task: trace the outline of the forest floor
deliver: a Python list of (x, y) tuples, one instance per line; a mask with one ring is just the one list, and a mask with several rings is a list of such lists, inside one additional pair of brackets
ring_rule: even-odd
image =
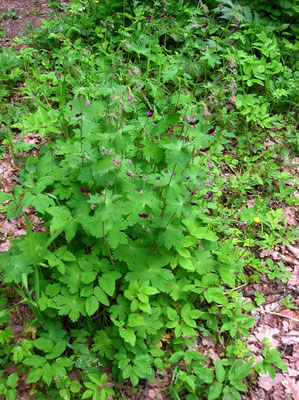
[[(264, 250), (259, 254), (262, 259), (271, 258), (276, 261), (282, 261), (292, 276), (288, 282), (283, 283), (279, 280), (270, 280), (265, 276), (257, 283), (251, 283), (239, 289), (245, 298), (253, 299), (256, 291), (263, 294), (266, 300), (262, 305), (256, 318), (256, 322), (251, 329), (251, 335), (248, 339), (248, 348), (259, 359), (261, 352), (261, 344), (264, 337), (268, 338), (273, 346), (281, 353), (281, 357), (288, 367), (288, 372), (277, 370), (276, 376), (273, 381), (269, 375), (260, 374), (259, 378), (251, 385), (247, 394), (243, 394), (243, 400), (299, 400), (299, 314), (298, 310), (299, 302), (299, 249), (294, 245), (283, 245), (272, 251)], [(15, 36), (20, 36), (25, 28), (27, 21), (38, 26), (43, 19), (49, 18), (49, 8), (46, 0), (0, 0), (0, 11), (1, 31), (5, 32), (4, 36), (0, 38), (1, 47), (11, 47)], [(129, 400), (166, 399), (164, 392), (170, 379), (168, 372), (164, 371), (165, 375), (158, 376), (155, 383), (148, 382), (133, 394), (125, 390), (123, 396)], [(21, 216), (10, 220), (5, 220), (5, 214), (0, 212), (0, 226), (1, 230), (0, 243), (0, 252), (8, 250), (10, 239), (26, 233), (25, 219)], [(18, 170), (8, 148), (0, 160), (0, 189), (9, 193), (18, 182)], [(24, 305), (20, 305), (10, 313), (10, 323), (13, 333), (20, 339), (25, 336), (26, 325), (32, 316), (31, 312)], [(203, 338), (201, 343), (198, 343), (202, 354), (208, 354), (213, 361), (218, 358), (217, 352), (221, 351), (210, 338)], [(298, 208), (285, 205), (282, 210), (288, 225), (294, 227), (298, 224)], [(299, 158), (294, 158), (285, 167), (285, 171), (290, 172), (293, 177), (299, 174)], [(34, 210), (27, 209), (27, 215), (39, 230), (43, 229), (41, 223), (35, 215)], [(33, 132), (25, 137), (25, 141), (36, 144), (38, 149), (42, 139)], [(35, 399), (29, 395), (29, 386), (24, 382), (24, 387), (16, 399)], [(291, 309), (281, 303), (287, 295), (291, 295), (295, 308)], [(299, 192), (297, 191), (292, 195), (299, 196)], [(23, 153), (24, 158), (30, 153)], [(39, 150), (30, 150), (34, 152)]]

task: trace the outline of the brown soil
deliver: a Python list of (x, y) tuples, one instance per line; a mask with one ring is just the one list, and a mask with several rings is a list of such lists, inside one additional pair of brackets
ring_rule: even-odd
[(26, 30), (26, 23), (29, 22), (36, 26), (41, 24), (42, 19), (47, 19), (50, 11), (46, 0), (0, 0), (0, 29), (5, 32), (5, 36), (0, 39), (0, 43), (2, 48), (10, 47), (14, 38), (17, 36), (21, 36), (21, 31)]

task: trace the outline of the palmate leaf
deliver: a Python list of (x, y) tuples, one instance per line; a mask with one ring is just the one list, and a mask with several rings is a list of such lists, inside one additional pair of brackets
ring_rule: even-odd
[(182, 143), (178, 141), (177, 143), (165, 144), (164, 147), (167, 148), (166, 153), (166, 158), (168, 165), (175, 164), (175, 163), (184, 168), (189, 160), (191, 159), (191, 155), (187, 149), (182, 148)]
[(62, 294), (57, 296), (53, 299), (59, 309), (59, 315), (69, 315), (70, 319), (74, 322), (78, 320), (81, 314), (86, 317), (85, 306), (85, 299), (80, 297), (75, 294), (71, 294), (69, 290), (65, 286), (61, 292)]
[(169, 126), (169, 125), (173, 126), (178, 124), (180, 120), (180, 116), (177, 114), (168, 114), (162, 118), (156, 126), (155, 129), (162, 133), (166, 132)]
[(29, 206), (33, 206), (38, 212), (44, 213), (49, 207), (54, 206), (54, 200), (47, 195), (45, 194), (40, 193), (37, 195), (35, 195), (29, 192), (27, 192), (24, 197), (23, 201), (23, 205), (29, 207)]
[(176, 301), (180, 299), (184, 299), (188, 296), (188, 292), (184, 291), (184, 288), (192, 282), (189, 279), (185, 278), (180, 278), (179, 280), (173, 279), (169, 282), (168, 281), (166, 292), (169, 293), (172, 298)]
[(118, 319), (122, 321), (125, 321), (129, 312), (130, 312), (130, 303), (124, 296), (120, 295), (118, 295), (117, 298), (117, 304), (111, 306), (109, 309), (110, 314), (113, 319)]
[(156, 143), (149, 141), (145, 141), (143, 146), (142, 151), (145, 157), (145, 159), (149, 160), (151, 159), (158, 163), (163, 159), (164, 152), (161, 148), (158, 143)]
[(151, 315), (144, 313), (143, 316), (144, 318), (143, 327), (138, 328), (138, 330), (141, 329), (145, 329), (146, 335), (151, 334), (156, 334), (156, 332), (164, 326), (164, 322), (160, 312), (157, 308), (153, 309)]
[(95, 337), (93, 338), (94, 344), (92, 347), (92, 351), (97, 352), (99, 352), (100, 356), (104, 358), (113, 359), (114, 351), (112, 344), (112, 341), (109, 336), (104, 330), (99, 330), (101, 331), (97, 331)]
[(81, 287), (82, 287), (81, 276), (81, 270), (77, 262), (73, 262), (69, 264), (68, 263), (68, 267), (65, 272), (65, 275), (60, 277), (60, 281), (67, 285), (70, 291), (70, 293), (74, 294), (79, 292)]
[(6, 201), (11, 199), (13, 197), (12, 194), (1, 191), (0, 192), (0, 203), (2, 203)]
[(102, 288), (104, 292), (105, 292), (110, 296), (112, 297), (114, 293), (116, 284), (116, 280), (120, 278), (123, 275), (117, 271), (111, 271), (106, 273), (105, 273), (98, 279), (100, 287)]
[(173, 278), (173, 274), (169, 269), (165, 268), (168, 263), (168, 258), (164, 256), (154, 256), (152, 255), (147, 258), (147, 262), (144, 264), (140, 264), (130, 265), (129, 267), (132, 272), (127, 273), (125, 277), (126, 281), (133, 281), (137, 280), (142, 282), (147, 280), (151, 282), (151, 285), (161, 291), (165, 289), (167, 285), (167, 282)]
[(184, 236), (181, 230), (170, 225), (169, 225), (167, 229), (165, 231), (161, 236), (161, 241), (165, 246), (168, 250), (172, 247), (179, 248), (183, 247), (184, 241)]
[[(131, 207), (131, 211), (135, 213), (138, 218), (138, 213), (141, 214), (145, 212), (149, 209), (154, 211), (156, 213), (160, 213), (162, 209), (163, 203), (163, 202), (158, 199), (156, 194), (151, 190), (147, 188), (143, 191), (142, 195), (136, 190), (133, 192), (129, 193), (127, 197), (130, 203)], [(134, 204), (134, 209), (132, 210), (132, 204)]]
[(32, 264), (31, 260), (26, 258), (23, 254), (16, 254), (11, 256), (9, 252), (5, 252), (7, 253), (0, 254), (0, 261), (1, 269), (4, 273), (2, 278), (5, 283), (13, 282), (19, 284), (22, 280), (22, 274), (26, 274), (26, 275), (30, 274), (33, 270)]
[(56, 207), (51, 207), (46, 210), (49, 214), (53, 216), (53, 217), (50, 224), (50, 231), (52, 235), (55, 231), (57, 231), (65, 227), (66, 223), (70, 221), (72, 218), (71, 214), (68, 208), (64, 206), (54, 206)]
[(119, 229), (124, 229), (128, 226), (127, 225), (124, 221), (118, 221), (117, 225), (112, 222), (106, 223), (105, 226), (108, 242), (110, 246), (114, 249), (118, 247), (119, 244), (126, 244), (128, 240), (128, 238), (126, 234)]
[(137, 264), (140, 265), (145, 265), (146, 261), (150, 255), (150, 251), (148, 248), (144, 248), (141, 244), (139, 240), (134, 240), (128, 239), (128, 243), (125, 245), (119, 245), (114, 251), (115, 256), (118, 260), (125, 261), (130, 269), (134, 268)]

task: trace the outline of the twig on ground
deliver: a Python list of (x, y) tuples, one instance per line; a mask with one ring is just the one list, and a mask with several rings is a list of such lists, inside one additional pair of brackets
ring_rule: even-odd
[(289, 316), (278, 313), (265, 310), (264, 309), (260, 307), (259, 309), (262, 315), (263, 314), (265, 313), (274, 315), (289, 319), (291, 320), (299, 323), (299, 319), (294, 318)]
[(286, 293), (273, 299), (268, 300), (262, 303), (265, 305), (267, 305), (275, 302), (285, 298), (287, 294), (288, 294), (290, 293)]
[(249, 281), (237, 287), (232, 289), (232, 291), (236, 291), (248, 285), (250, 282)]

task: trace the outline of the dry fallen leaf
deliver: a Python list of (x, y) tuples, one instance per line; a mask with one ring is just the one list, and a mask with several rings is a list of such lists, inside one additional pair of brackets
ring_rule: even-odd
[(285, 388), (287, 393), (292, 396), (292, 400), (299, 400), (299, 381), (297, 381), (293, 378), (287, 376), (286, 378), (282, 380), (282, 383)]

